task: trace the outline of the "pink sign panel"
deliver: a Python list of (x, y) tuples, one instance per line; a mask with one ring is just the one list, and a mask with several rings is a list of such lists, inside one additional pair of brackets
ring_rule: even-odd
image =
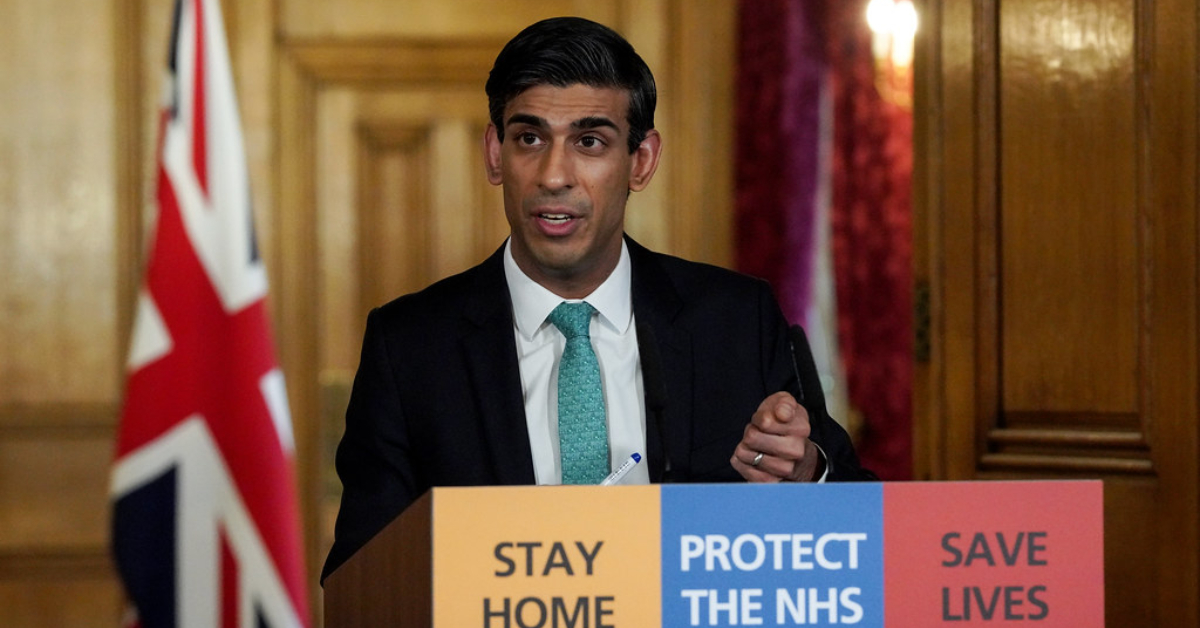
[(884, 579), (886, 627), (891, 628), (1030, 626), (1041, 628), (1104, 627), (1103, 524), (1103, 491), (1101, 482), (1043, 482), (901, 483), (884, 485)]

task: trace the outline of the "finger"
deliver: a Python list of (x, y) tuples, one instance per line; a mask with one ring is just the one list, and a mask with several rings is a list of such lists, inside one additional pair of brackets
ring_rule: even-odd
[(781, 478), (761, 468), (761, 462), (759, 467), (755, 467), (745, 463), (736, 456), (731, 458), (730, 462), (734, 469), (745, 479), (750, 482), (764, 483), (781, 481)]
[(778, 393), (779, 397), (774, 409), (774, 416), (779, 422), (788, 423), (794, 419), (800, 406), (790, 394), (784, 393)]
[(767, 452), (749, 445), (744, 441), (736, 447), (732, 458), (752, 468), (757, 468), (765, 470), (770, 468), (772, 460), (778, 460), (779, 458)]
[(770, 434), (762, 431), (755, 426), (751, 425), (746, 429), (739, 445), (745, 447), (744, 452), (735, 448), (735, 454), (744, 462), (751, 463), (753, 458), (758, 452), (787, 461), (797, 461), (805, 455), (805, 442), (807, 438), (807, 430), (794, 430), (794, 433), (778, 434)]
[(787, 473), (785, 478), (789, 481), (794, 481), (807, 482), (816, 480), (817, 470), (820, 460), (820, 455), (817, 450), (815, 443), (806, 439), (804, 443), (805, 447), (804, 454), (800, 460), (796, 461), (791, 471)]
[(757, 420), (761, 421), (766, 420), (777, 421), (781, 408), (796, 402), (787, 391), (780, 391), (765, 398), (760, 404), (752, 416), (752, 421)]
[(774, 407), (783, 400), (788, 399), (795, 399), (786, 391), (780, 391), (770, 395), (763, 400), (757, 409), (759, 411), (765, 410)]
[[(784, 457), (778, 456), (763, 450), (752, 447), (743, 442), (736, 447), (730, 463), (736, 462), (745, 468), (756, 471), (762, 475), (768, 475), (778, 479), (786, 479), (792, 475), (797, 465), (797, 461)], [(744, 472), (743, 476), (749, 478)], [(739, 465), (734, 465), (736, 469)]]
[(753, 466), (753, 460), (756, 456), (758, 452), (752, 447), (750, 445), (745, 438), (738, 443), (734, 450), (732, 458), (742, 462), (745, 464)]
[(753, 425), (759, 433), (773, 437), (801, 440), (809, 437), (811, 433), (811, 426), (807, 412), (804, 408), (798, 406), (792, 419), (787, 422), (773, 421), (764, 421)]
[(752, 417), (751, 423), (765, 432), (775, 434), (786, 434), (797, 427), (798, 419), (802, 419), (807, 424), (807, 412), (786, 391), (767, 398)]

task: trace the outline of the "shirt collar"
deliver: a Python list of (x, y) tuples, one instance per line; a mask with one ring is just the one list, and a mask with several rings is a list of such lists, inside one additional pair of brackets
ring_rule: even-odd
[[(520, 269), (511, 253), (511, 240), (505, 243), (504, 260), (505, 277), (513, 306), (514, 322), (518, 331), (526, 340), (530, 340), (541, 329), (550, 313), (564, 300), (533, 280)], [(621, 253), (617, 265), (608, 278), (589, 295), (582, 299), (592, 305), (600, 315), (600, 321), (619, 335), (625, 333), (632, 321), (631, 288), (631, 265), (626, 243), (622, 241)]]

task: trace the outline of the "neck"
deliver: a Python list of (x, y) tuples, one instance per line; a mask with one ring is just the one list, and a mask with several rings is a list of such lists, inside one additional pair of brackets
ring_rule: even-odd
[(522, 268), (529, 276), (546, 289), (563, 299), (574, 300), (582, 299), (590, 295), (605, 281), (615, 266), (607, 270), (602, 276), (589, 278), (573, 277), (558, 277), (542, 273), (531, 273), (527, 270)]
[(513, 258), (519, 268), (532, 280), (561, 298), (571, 300), (582, 299), (591, 294), (608, 279), (619, 263), (622, 249), (619, 243), (613, 252), (599, 262), (586, 267), (555, 268), (539, 264), (528, 258), (519, 247), (512, 248)]

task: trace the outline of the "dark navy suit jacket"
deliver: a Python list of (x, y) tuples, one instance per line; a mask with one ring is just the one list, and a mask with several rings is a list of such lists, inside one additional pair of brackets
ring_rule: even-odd
[[(368, 316), (359, 369), (354, 383), (335, 463), (344, 488), (333, 545), (322, 574), (324, 578), (432, 486), (533, 484), (535, 479), (501, 248), (482, 264), (378, 308)], [(790, 390), (809, 412), (813, 439), (827, 455), (831, 481), (874, 478), (860, 467), (847, 434), (827, 413), (809, 349), (802, 334), (794, 354), (787, 323), (767, 284), (734, 272), (649, 251), (627, 237), (631, 261), (633, 311), (637, 325), (647, 391), (647, 461), (652, 482), (741, 482), (729, 460), (750, 418), (764, 398), (781, 390)], [(658, 353), (659, 365), (646, 364), (648, 353)]]

